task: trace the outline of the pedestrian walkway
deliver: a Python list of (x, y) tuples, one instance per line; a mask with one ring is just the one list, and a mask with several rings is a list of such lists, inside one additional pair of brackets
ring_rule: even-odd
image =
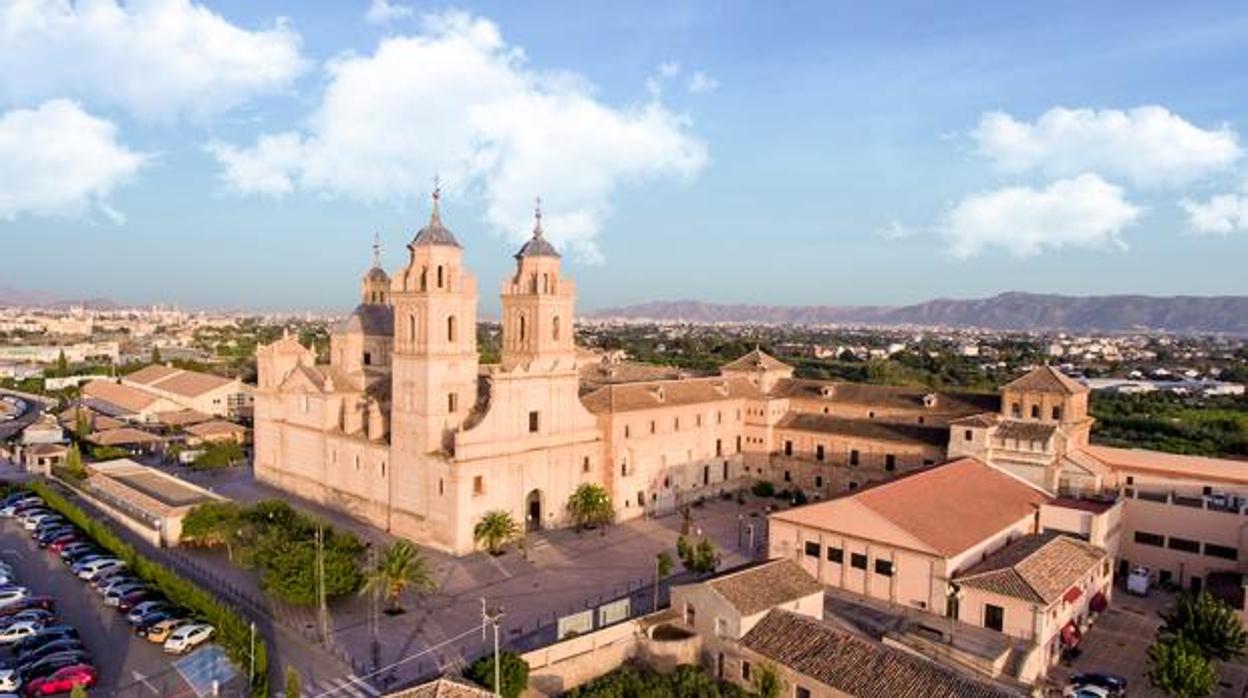
[(353, 675), (346, 675), (312, 682), (303, 688), (303, 698), (376, 698), (382, 695), (381, 692), (360, 678)]

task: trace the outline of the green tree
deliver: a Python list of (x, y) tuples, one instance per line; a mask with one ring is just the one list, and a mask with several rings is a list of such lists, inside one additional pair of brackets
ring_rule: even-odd
[(510, 513), (503, 510), (494, 510), (486, 513), (474, 528), (474, 542), (479, 546), (483, 547), (492, 555), (499, 555), (505, 545), (519, 539), (521, 529)]
[(677, 554), (686, 570), (698, 575), (709, 574), (717, 569), (721, 561), (719, 553), (713, 542), (708, 538), (704, 536), (696, 543), (690, 543), (683, 535), (677, 538), (676, 548)]
[(195, 507), (184, 517), (181, 538), (183, 544), (209, 547), (226, 546), (228, 558), (233, 561), (233, 546), (240, 529), (244, 524), (240, 507), (232, 502), (209, 502)]
[(608, 493), (602, 486), (590, 483), (584, 483), (579, 486), (569, 498), (567, 508), (574, 523), (578, 529), (591, 529), (598, 526), (604, 526), (614, 520), (615, 513), (612, 502)]
[(782, 691), (782, 685), (776, 670), (770, 666), (765, 665), (758, 667), (755, 671), (751, 681), (751, 694), (757, 698), (779, 698)]
[(503, 650), (500, 655), (499, 687), (495, 688), (494, 658), (491, 653), (472, 663), (464, 673), (467, 677), (490, 690), (496, 690), (502, 698), (517, 698), (526, 689), (528, 682), (529, 666), (517, 653)]
[(301, 680), (299, 672), (292, 666), (287, 666), (285, 673), (285, 688), (284, 695), (290, 698), (300, 698), (302, 695)]
[(655, 573), (652, 610), (657, 611), (659, 602), (660, 581), (671, 574), (673, 566), (673, 561), (671, 555), (665, 551), (661, 551), (656, 556)]
[(69, 698), (88, 698), (88, 694), (86, 688), (80, 684), (75, 684), (71, 690)]
[(436, 587), (425, 559), (409, 541), (400, 539), (386, 548), (366, 576), (363, 591), (371, 591), (382, 594), (386, 600), (388, 609), (393, 612), (401, 611), (398, 601), (405, 592), (412, 590), (423, 592), (431, 591)]
[(233, 439), (226, 439), (208, 444), (201, 454), (194, 459), (192, 467), (196, 469), (213, 469), (230, 467), (243, 460), (245, 455), (240, 444)]
[(59, 352), (55, 367), (56, 375), (59, 377), (64, 377), (70, 374), (69, 362), (63, 349)]
[(162, 363), (162, 359), (160, 350), (158, 346), (153, 345), (150, 360), (152, 364), (158, 364)]
[(1182, 637), (1195, 645), (1204, 657), (1224, 661), (1242, 655), (1248, 642), (1248, 634), (1244, 629), (1237, 612), (1228, 605), (1203, 590), (1197, 594), (1185, 593), (1179, 596), (1171, 607), (1162, 616), (1164, 623), (1159, 633), (1164, 639)]
[(91, 429), (91, 421), (86, 410), (80, 405), (75, 408), (75, 414), (74, 435), (80, 440), (84, 440), (90, 435)]
[(1218, 677), (1214, 664), (1201, 653), (1199, 646), (1180, 635), (1174, 638), (1160, 639), (1149, 648), (1150, 668), (1148, 674), (1151, 684), (1176, 698), (1200, 698), (1211, 695), (1217, 687)]
[(76, 480), (84, 480), (87, 476), (87, 470), (80, 451), (77, 444), (72, 444), (69, 449), (66, 458), (64, 468), (67, 475)]

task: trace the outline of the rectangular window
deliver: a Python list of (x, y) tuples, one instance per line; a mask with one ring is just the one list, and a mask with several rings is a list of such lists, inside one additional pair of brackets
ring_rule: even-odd
[(893, 454), (885, 454), (885, 471), (894, 471), (896, 466), (896, 456)]
[(856, 449), (850, 450), (849, 465), (855, 466), (859, 464), (859, 451)]
[(751, 679), (751, 665), (749, 661), (743, 661), (741, 667), (741, 675), (742, 679), (747, 681)]
[(798, 686), (795, 690), (795, 698), (811, 698), (811, 694), (810, 690), (804, 687)]
[(583, 464), (582, 469), (583, 473), (590, 473), (590, 458), (587, 456), (583, 458)]
[(820, 546), (819, 542), (809, 541), (804, 544), (805, 555), (817, 558), (820, 556)]
[(1233, 561), (1238, 560), (1238, 549), (1233, 547), (1224, 546), (1210, 543), (1204, 543), (1204, 554), (1207, 556), (1220, 558)]
[(484, 494), (485, 489), (483, 476), (478, 475), (473, 477), (473, 491), (474, 495), (479, 495)]
[(866, 570), (867, 566), (867, 557), (865, 554), (851, 553), (851, 567), (858, 569)]
[(1200, 543), (1192, 540), (1175, 537), (1171, 536), (1168, 540), (1168, 546), (1170, 549), (1199, 554), (1201, 549)]
[(453, 414), (457, 412), (458, 402), (458, 397), (457, 393), (449, 393), (447, 399), (448, 409), (448, 413)]
[(828, 561), (838, 564), (843, 564), (843, 550), (840, 548), (827, 547), (827, 557)]
[(1136, 543), (1157, 547), (1164, 547), (1165, 536), (1141, 531), (1136, 531), (1134, 535), (1134, 539)]
[(816, 445), (816, 461), (823, 461), (825, 456), (824, 445)]
[(973, 431), (967, 428), (964, 432), (964, 441), (971, 441), (973, 438)]
[(652, 419), (649, 426), (650, 428), (650, 433), (655, 435), (656, 431), (656, 422)]
[(537, 433), (539, 429), (539, 413), (536, 411), (530, 411), (528, 420), (529, 424), (528, 428), (530, 433)]
[(624, 428), (624, 438), (630, 438), (631, 434), (631, 430), (629, 425), (625, 425)]
[(882, 559), (876, 559), (874, 565), (875, 573), (884, 576), (889, 577), (893, 576), (893, 564), (891, 561)]
[(622, 461), (620, 466), (621, 476), (623, 477), (627, 477), (629, 473), (627, 463), (626, 461)]
[(984, 611), (984, 627), (1000, 632), (1004, 629), (1004, 608), (990, 604), (985, 604)]
[(1057, 421), (1061, 421), (1062, 409), (1060, 406), (1053, 406), (1051, 412), (1052, 420)]
[(783, 478), (785, 482), (791, 482), (791, 475), (790, 471), (785, 470)]
[(793, 446), (792, 441), (786, 439), (784, 446), (784, 452), (785, 456), (792, 456), (793, 450)]
[(679, 431), (680, 429), (680, 418), (675, 416), (674, 421), (674, 431)]

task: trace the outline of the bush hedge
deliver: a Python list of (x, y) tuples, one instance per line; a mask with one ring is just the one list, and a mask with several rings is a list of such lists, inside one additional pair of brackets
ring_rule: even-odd
[[(139, 554), (133, 547), (102, 522), (89, 516), (80, 508), (44, 483), (32, 482), (28, 487), (42, 498), (47, 505), (59, 512), (98, 544), (125, 562), (130, 570), (157, 589), (172, 602), (189, 610), (198, 618), (214, 626), (216, 630), (216, 639), (237, 667), (248, 667), (251, 660), (252, 636), (249, 620), (197, 585), (178, 575), (165, 566)], [(255, 636), (254, 674), (251, 678), (252, 696), (268, 696), (267, 646), (262, 637)]]

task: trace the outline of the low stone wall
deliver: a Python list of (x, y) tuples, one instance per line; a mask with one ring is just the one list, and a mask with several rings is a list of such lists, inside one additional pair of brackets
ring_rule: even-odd
[(530, 668), (528, 696), (556, 696), (613, 670), (625, 661), (636, 656), (640, 641), (645, 636), (638, 618), (560, 642), (522, 655)]
[(59, 478), (51, 477), (50, 479), (54, 480), (72, 491), (96, 508), (110, 516), (114, 521), (137, 534), (146, 542), (156, 547), (162, 547), (161, 531), (138, 520), (131, 514), (109, 503), (105, 500), (86, 489), (72, 485)]

